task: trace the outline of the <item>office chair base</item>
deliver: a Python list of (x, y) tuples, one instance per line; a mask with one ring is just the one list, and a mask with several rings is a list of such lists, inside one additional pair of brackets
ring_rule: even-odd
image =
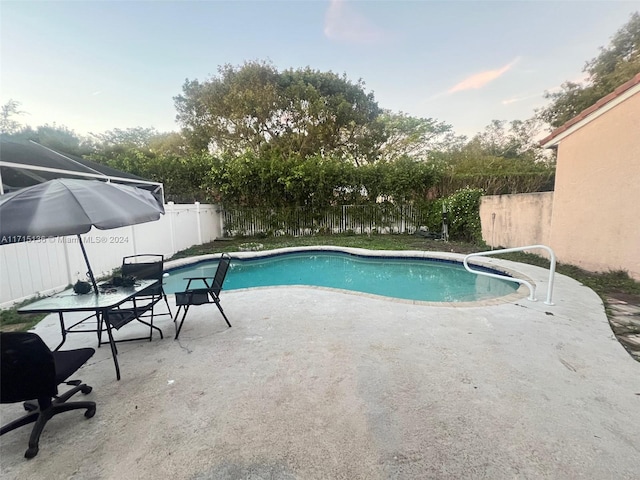
[(29, 446), (24, 455), (28, 459), (35, 457), (39, 451), (39, 440), (42, 432), (47, 422), (56, 414), (71, 410), (86, 408), (84, 415), (87, 418), (92, 418), (96, 412), (96, 406), (95, 402), (72, 402), (66, 403), (54, 403), (49, 409), (49, 411), (35, 411), (30, 413), (27, 417), (34, 416), (35, 418), (29, 421), (35, 421), (34, 429), (32, 431), (29, 442)]
[[(74, 380), (70, 381), (64, 382), (66, 384), (72, 386), (80, 387), (79, 391), (86, 395), (92, 391), (92, 387), (85, 384), (81, 384), (81, 380)], [(25, 411), (31, 412), (39, 409), (38, 403), (34, 401), (27, 401), (22, 404)], [(72, 393), (74, 394), (77, 393), (77, 390)], [(65, 398), (70, 398), (69, 396)]]
[(60, 413), (72, 410), (82, 409), (86, 409), (84, 416), (91, 419), (96, 413), (96, 406), (95, 402), (86, 401), (72, 402), (66, 402), (69, 398), (79, 391), (86, 395), (92, 391), (92, 387), (85, 384), (81, 384), (57, 397), (44, 408), (30, 402), (25, 403), (24, 406), (28, 413), (22, 417), (15, 420), (5, 425), (0, 428), (0, 436), (30, 423), (34, 423), (33, 429), (30, 435), (28, 446), (24, 456), (29, 459), (35, 457), (39, 450), (39, 440), (46, 423), (54, 416)]

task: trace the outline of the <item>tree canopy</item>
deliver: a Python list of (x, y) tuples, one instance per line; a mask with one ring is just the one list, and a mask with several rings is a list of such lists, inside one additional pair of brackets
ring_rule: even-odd
[(612, 38), (608, 47), (601, 47), (599, 55), (586, 63), (583, 72), (589, 75), (588, 82), (584, 85), (568, 81), (563, 83), (559, 92), (546, 92), (544, 97), (552, 101), (550, 105), (539, 112), (540, 117), (554, 128), (562, 125), (633, 77), (640, 72), (640, 14), (636, 12), (631, 15), (630, 19)]
[(19, 131), (21, 127), (20, 123), (13, 118), (25, 112), (19, 111), (20, 102), (10, 99), (0, 107), (0, 134), (6, 134), (10, 135)]
[(338, 152), (359, 161), (368, 154), (367, 147), (372, 135), (376, 135), (374, 122), (380, 111), (372, 93), (365, 92), (363, 81), (353, 83), (345, 77), (331, 72), (322, 72), (308, 68), (280, 72), (271, 64), (255, 61), (236, 67), (227, 64), (219, 68), (219, 75), (204, 82), (188, 79), (183, 86), (183, 94), (174, 98), (177, 111), (177, 119), (183, 127), (185, 135), (193, 146), (203, 151), (210, 148), (219, 153), (242, 153), (247, 151), (258, 154), (273, 150), (278, 151), (285, 158), (293, 153), (305, 155)]
[(379, 108), (372, 92), (366, 92), (363, 81), (352, 82), (344, 75), (304, 68), (279, 71), (269, 63), (256, 61), (237, 66), (223, 65), (217, 75), (205, 81), (186, 80), (182, 95), (174, 98), (182, 131), (165, 133), (142, 127), (113, 130), (83, 138), (63, 126), (19, 127), (14, 118), (20, 114), (18, 101), (7, 103), (0, 115), (5, 133), (14, 138), (28, 138), (60, 151), (82, 155), (111, 167), (164, 183), (167, 200), (182, 202), (217, 202), (227, 206), (260, 207), (270, 208), (295, 206), (319, 208), (341, 204), (362, 204), (386, 201), (401, 204), (427, 202), (438, 196), (445, 196), (466, 186), (481, 188), (487, 193), (526, 192), (546, 188), (553, 175), (553, 166), (540, 161), (534, 140), (536, 127), (535, 121), (495, 121), (468, 142), (465, 136), (456, 135), (451, 125), (431, 118), (420, 118)]
[(378, 142), (375, 146), (377, 153), (377, 158), (384, 161), (393, 161), (408, 156), (417, 160), (426, 161), (435, 152), (449, 151), (462, 147), (467, 137), (456, 135), (451, 125), (429, 118), (412, 117), (402, 112), (395, 113), (385, 109), (378, 119), (382, 126), (382, 136), (378, 138)]
[(30, 126), (23, 127), (15, 126), (5, 130), (1, 133), (4, 138), (12, 139), (20, 141), (34, 141), (49, 148), (70, 154), (81, 156), (87, 154), (93, 151), (94, 145), (90, 139), (80, 137), (72, 130), (64, 126), (44, 124), (33, 128)]
[(379, 161), (391, 161), (406, 155), (425, 160), (429, 151), (462, 141), (454, 133), (451, 126), (433, 119), (415, 118), (402, 113), (394, 113), (380, 109), (372, 92), (367, 92), (363, 81), (352, 82), (344, 75), (304, 68), (279, 71), (269, 63), (253, 61), (237, 67), (226, 65), (219, 68), (218, 75), (206, 81), (186, 80), (182, 94), (174, 98), (177, 111), (177, 117), (185, 136), (196, 149), (203, 151), (208, 149), (221, 154), (264, 154), (275, 151), (284, 159), (294, 156), (333, 156), (350, 161), (358, 166)]
[(467, 160), (474, 157), (476, 158), (488, 156), (507, 159), (514, 159), (540, 161), (548, 159), (546, 153), (535, 139), (541, 129), (541, 121), (535, 117), (525, 121), (517, 120), (509, 122), (494, 119), (483, 131), (478, 133), (467, 143), (458, 150), (458, 157)]

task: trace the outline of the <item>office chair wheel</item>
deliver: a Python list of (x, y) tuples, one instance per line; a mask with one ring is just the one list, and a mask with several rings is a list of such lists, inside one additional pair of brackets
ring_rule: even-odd
[(95, 415), (96, 411), (96, 409), (94, 406), (93, 408), (87, 409), (87, 410), (84, 415), (87, 418), (91, 418)]
[(88, 394), (92, 391), (92, 387), (87, 385), (86, 385), (80, 390), (84, 395)]
[(23, 405), (24, 410), (30, 412), (37, 410), (39, 408), (38, 405), (32, 402), (24, 402)]
[(32, 458), (36, 456), (39, 450), (39, 447), (35, 446), (37, 447), (29, 447), (26, 451), (24, 456), (28, 459)]

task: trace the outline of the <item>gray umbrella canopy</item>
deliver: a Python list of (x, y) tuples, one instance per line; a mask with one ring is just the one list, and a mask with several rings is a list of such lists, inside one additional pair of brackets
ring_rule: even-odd
[(0, 244), (26, 241), (33, 237), (48, 237), (76, 235), (88, 232), (92, 226), (104, 230), (158, 220), (164, 211), (163, 207), (150, 192), (134, 187), (94, 180), (56, 179), (0, 196)]
[(134, 187), (94, 180), (56, 179), (0, 196), (0, 245), (27, 241), (41, 237), (49, 237), (77, 235), (95, 288), (95, 281), (79, 234), (88, 233), (92, 227), (104, 230), (158, 220), (164, 212), (164, 207), (151, 192)]

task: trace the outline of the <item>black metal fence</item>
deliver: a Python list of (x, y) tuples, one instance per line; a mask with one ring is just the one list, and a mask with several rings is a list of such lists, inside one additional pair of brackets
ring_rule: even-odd
[(412, 206), (401, 206), (385, 204), (376, 205), (345, 205), (319, 209), (300, 207), (273, 209), (254, 208), (250, 209), (224, 209), (223, 214), (225, 235), (231, 236), (280, 235), (302, 236), (307, 235), (341, 233), (413, 233), (421, 226), (426, 225), (426, 212)]

